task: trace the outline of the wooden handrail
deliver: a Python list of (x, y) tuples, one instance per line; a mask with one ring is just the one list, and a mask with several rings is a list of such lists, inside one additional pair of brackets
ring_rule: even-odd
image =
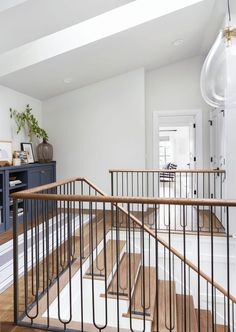
[(47, 190), (55, 188), (59, 186), (60, 186), (77, 181), (82, 181), (85, 179), (83, 178), (75, 177), (64, 180), (62, 180), (55, 182), (51, 183), (36, 187), (24, 190), (25, 193), (36, 193), (38, 192)]
[(132, 173), (161, 173), (165, 172), (176, 173), (207, 173), (205, 174), (211, 173), (215, 174), (219, 173), (223, 174), (227, 171), (220, 169), (112, 169), (108, 171), (110, 172), (109, 173)]
[(97, 186), (85, 178), (79, 177), (75, 177), (64, 180), (62, 180), (55, 182), (51, 183), (36, 187), (24, 190), (25, 191), (21, 191), (21, 193), (28, 194), (32, 194), (37, 193), (51, 189), (64, 185), (71, 183), (76, 182), (82, 181), (86, 183), (91, 187), (102, 195), (106, 196), (106, 194), (100, 190)]
[[(110, 196), (106, 195), (102, 196), (72, 195), (48, 194), (32, 193), (27, 190), (13, 193), (11, 196), (14, 199), (37, 199), (42, 200), (42, 199), (54, 201), (70, 201), (93, 202), (98, 202), (118, 204), (119, 203), (139, 204), (160, 205), (177, 205), (200, 206), (208, 206), (231, 207), (236, 207), (236, 200), (203, 199), (173, 198), (160, 198), (138, 197), (130, 197)], [(100, 191), (101, 195), (104, 194)]]
[[(200, 270), (197, 266), (187, 259), (178, 251), (171, 246), (152, 230), (125, 209), (117, 204), (119, 203), (138, 204), (152, 204), (157, 205), (161, 204), (207, 206), (219, 206), (236, 207), (236, 200), (227, 200), (205, 199), (191, 199), (181, 198), (177, 199), (171, 198), (160, 198), (124, 197), (108, 196), (95, 185), (85, 178), (73, 178), (65, 181), (60, 181), (53, 184), (13, 193), (11, 196), (14, 199), (33, 199), (59, 201), (65, 201), (96, 202), (111, 203), (125, 214), (140, 227), (172, 253), (199, 275), (224, 295), (229, 298), (232, 302), (236, 303), (236, 298), (227, 292), (222, 286), (217, 283), (212, 281), (207, 274)], [(40, 191), (53, 188), (57, 186), (72, 182), (75, 181), (84, 181), (99, 193), (102, 195), (100, 196), (92, 196), (70, 195), (44, 194), (36, 193)]]

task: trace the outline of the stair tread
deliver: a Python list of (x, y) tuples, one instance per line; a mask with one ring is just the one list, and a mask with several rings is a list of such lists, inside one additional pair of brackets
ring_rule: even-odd
[[(142, 305), (144, 296), (142, 291), (143, 287), (143, 269), (145, 272), (145, 308), (146, 306), (145, 315), (145, 319), (153, 321), (154, 317), (155, 306), (156, 292), (156, 269), (153, 267), (149, 267), (151, 268), (145, 267), (146, 268), (141, 267), (136, 283), (134, 293), (132, 297), (131, 310), (132, 318), (143, 319), (144, 315), (144, 311)], [(126, 317), (130, 317), (130, 307), (128, 312), (122, 316)]]
[[(130, 294), (129, 287), (129, 258), (131, 261), (131, 293), (135, 283), (140, 266), (141, 262), (141, 256), (140, 254), (136, 254), (130, 253), (132, 254), (125, 253), (122, 258), (119, 264), (119, 287), (118, 291), (119, 293), (119, 297), (125, 299), (129, 298), (129, 292)], [(109, 287), (108, 288), (107, 296), (110, 297), (117, 297), (117, 271), (116, 271), (111, 282)]]
[(210, 212), (209, 210), (199, 210), (199, 219), (201, 231), (206, 231), (210, 232), (211, 228), (211, 221), (212, 219), (213, 226), (213, 230), (214, 232), (218, 232), (225, 233), (225, 230), (222, 224), (215, 214)]
[(227, 326), (217, 324), (216, 327), (216, 332), (228, 332), (228, 330)]
[[(185, 323), (185, 318), (186, 316), (186, 330), (190, 332), (196, 332), (198, 331), (198, 327), (197, 320), (195, 312), (194, 303), (193, 297), (190, 295), (183, 296), (185, 295), (176, 294), (177, 312), (177, 319), (178, 331), (184, 331), (185, 329), (184, 327)], [(186, 313), (184, 312), (185, 310), (184, 308), (185, 304), (183, 303), (186, 303)]]
[[(158, 283), (158, 308), (155, 308), (154, 320), (152, 326), (152, 332), (169, 332), (170, 330), (170, 321), (169, 317), (170, 313), (170, 302), (171, 300), (171, 308), (173, 321), (172, 322), (172, 332), (177, 332), (177, 324), (176, 320), (177, 320), (176, 297), (175, 282), (171, 281), (171, 298), (170, 300), (169, 290), (169, 281), (159, 280)], [(158, 327), (157, 320), (159, 321), (159, 325)]]
[[(201, 331), (212, 331), (212, 315), (210, 310), (208, 310), (200, 309), (200, 327)], [(216, 324), (215, 327), (215, 332), (228, 332), (227, 326), (222, 325), (218, 324)], [(195, 311), (197, 319), (198, 322), (198, 309), (195, 310)]]
[[(117, 256), (116, 255), (117, 241), (115, 240), (109, 240), (106, 244), (106, 259), (107, 277), (110, 275), (115, 265)], [(104, 259), (104, 249), (102, 249), (102, 250), (97, 257), (93, 264), (93, 271), (94, 279), (103, 279), (105, 278)], [(86, 272), (85, 277), (86, 278), (92, 278), (92, 263)], [(119, 241), (119, 251), (122, 252), (126, 242), (124, 241)]]
[[(207, 331), (212, 329), (212, 315), (210, 311), (208, 310), (200, 309), (200, 327), (202, 331), (206, 330)], [(197, 321), (198, 323), (199, 315), (199, 310), (197, 309), (195, 309), (196, 317), (197, 317)]]

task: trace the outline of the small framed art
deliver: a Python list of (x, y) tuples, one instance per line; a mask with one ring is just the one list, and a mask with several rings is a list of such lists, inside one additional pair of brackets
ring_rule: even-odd
[(4, 167), (4, 162), (7, 165), (12, 165), (12, 142), (10, 141), (0, 141), (0, 162)]
[(25, 142), (21, 143), (21, 149), (24, 151), (28, 153), (28, 163), (34, 163), (35, 161), (33, 151), (32, 144), (30, 143), (23, 143)]

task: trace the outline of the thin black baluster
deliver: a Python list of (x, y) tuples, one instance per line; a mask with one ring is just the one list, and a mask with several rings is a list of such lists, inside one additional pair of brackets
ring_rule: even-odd
[(226, 210), (226, 227), (227, 245), (227, 309), (228, 331), (230, 332), (230, 295), (230, 251), (229, 234), (229, 208), (227, 205)]
[(185, 330), (183, 331), (187, 332), (186, 327), (187, 329), (187, 325), (186, 304), (186, 241), (185, 224), (186, 226), (185, 217), (185, 206), (183, 206), (183, 244), (184, 262), (183, 270), (184, 287), (184, 324)]
[(155, 230), (155, 253), (156, 271), (156, 315), (157, 331), (159, 331), (159, 272), (158, 265), (159, 261), (158, 248), (158, 242), (156, 238), (157, 238), (157, 205), (155, 204), (154, 212)]
[(197, 207), (197, 252), (198, 270), (198, 328), (199, 332), (201, 332), (201, 324), (200, 320), (201, 320), (200, 312), (201, 306), (200, 308), (201, 303), (200, 290), (200, 256), (200, 235), (199, 218), (199, 204)]
[(215, 322), (214, 317), (215, 319), (214, 310), (214, 285), (213, 287), (214, 279), (214, 242), (213, 237), (214, 239), (213, 226), (213, 216), (212, 205), (210, 208), (210, 220), (211, 238), (211, 283), (212, 281), (211, 290), (211, 301), (212, 319), (212, 331), (214, 332), (215, 330)]

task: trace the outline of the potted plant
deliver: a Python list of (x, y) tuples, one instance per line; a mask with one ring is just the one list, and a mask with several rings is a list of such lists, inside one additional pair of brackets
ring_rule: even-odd
[(10, 118), (14, 118), (17, 126), (17, 135), (25, 126), (28, 130), (28, 133), (29, 141), (32, 142), (33, 135), (40, 139), (44, 141), (38, 145), (37, 148), (37, 153), (39, 162), (48, 162), (52, 160), (53, 156), (53, 149), (52, 145), (47, 142), (48, 140), (48, 135), (46, 131), (39, 126), (38, 121), (34, 115), (32, 113), (32, 109), (29, 104), (28, 105), (27, 103), (26, 108), (23, 112), (19, 112), (10, 108)]

